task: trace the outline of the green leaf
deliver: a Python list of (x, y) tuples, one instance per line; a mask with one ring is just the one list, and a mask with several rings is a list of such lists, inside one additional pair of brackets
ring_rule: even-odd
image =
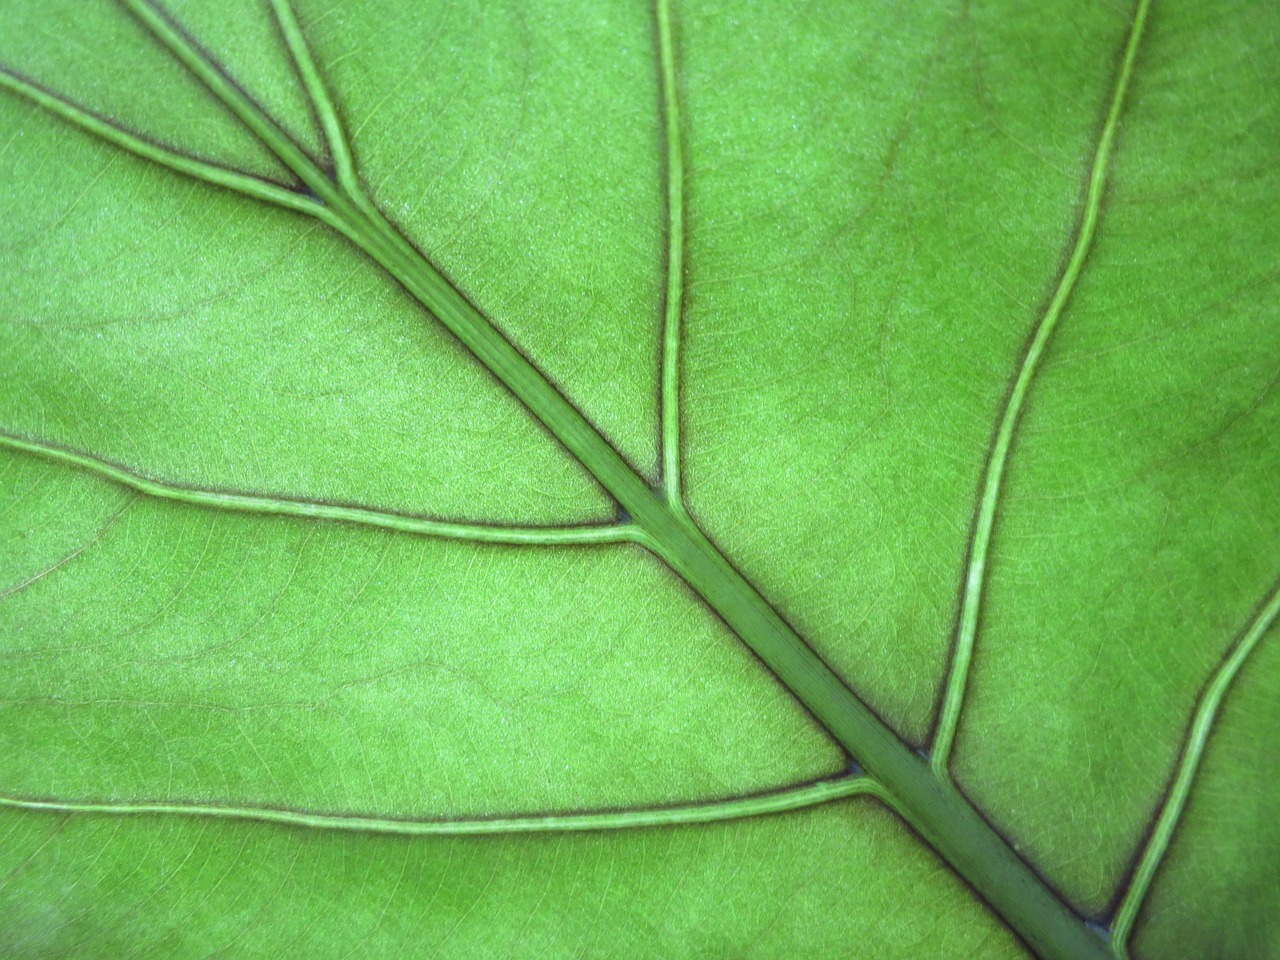
[(0, 363), (0, 953), (7, 957), (395, 956), (1256, 958), (1280, 953), (1280, 802), (1271, 786), (1280, 713), (1280, 350), (1276, 138), (1280, 10), (1262, 1), (1052, 5), (1013, 0), (956, 4), (498, 4), (7, 0), (0, 42)]

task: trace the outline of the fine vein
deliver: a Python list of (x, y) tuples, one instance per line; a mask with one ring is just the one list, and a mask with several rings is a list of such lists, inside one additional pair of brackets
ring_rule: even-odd
[(136, 497), (131, 495), (121, 505), (92, 536), (74, 549), (49, 565), (11, 586), (0, 590), (0, 601), (27, 588), (53, 574), (102, 540), (125, 513), (136, 501)]
[(91, 134), (145, 159), (187, 176), (292, 210), (316, 216), (321, 215), (322, 207), (305, 195), (251, 175), (198, 159), (144, 139), (120, 128), (64, 98), (43, 89), (10, 70), (0, 67), (0, 85)]
[(660, 67), (660, 85), (665, 155), (667, 233), (665, 306), (663, 324), (660, 408), (661, 412), (661, 473), (664, 492), (673, 505), (682, 506), (680, 383), (680, 356), (684, 269), (684, 226), (683, 195), (684, 166), (674, 47), (669, 0), (656, 0), (655, 9)]
[(1280, 583), (1278, 583), (1214, 674), (1197, 704), (1175, 777), (1129, 886), (1116, 912), (1112, 927), (1113, 942), (1120, 958), (1128, 958), (1128, 939), (1141, 906), (1171, 842), (1187, 803), (1209, 737), (1223, 700), (1247, 659), (1280, 615)]
[(424, 536), (481, 543), (523, 545), (573, 545), (636, 542), (637, 536), (629, 524), (616, 524), (589, 526), (537, 527), (507, 526), (443, 521), (370, 508), (204, 489), (158, 480), (89, 454), (0, 432), (0, 447), (6, 447), (75, 466), (148, 496), (230, 511), (346, 522)]
[(553, 833), (616, 830), (719, 822), (794, 811), (860, 795), (880, 797), (884, 793), (877, 782), (865, 776), (844, 776), (776, 791), (706, 803), (579, 813), (450, 820), (404, 819), (292, 810), (260, 806), (235, 806), (174, 802), (103, 802), (30, 799), (0, 795), (0, 807), (74, 814), (127, 815), (160, 815), (247, 820), (318, 829), (414, 836), (461, 836), (524, 833)]
[(1031, 340), (1005, 404), (988, 459), (964, 577), (962, 599), (951, 665), (931, 750), (932, 764), (940, 776), (949, 777), (949, 760), (960, 720), (981, 612), (983, 590), (997, 508), (1015, 433), (1043, 356), (1083, 268), (1095, 237), (1115, 138), (1151, 0), (1139, 0), (1110, 103), (1092, 164), (1075, 243), (1061, 278)]

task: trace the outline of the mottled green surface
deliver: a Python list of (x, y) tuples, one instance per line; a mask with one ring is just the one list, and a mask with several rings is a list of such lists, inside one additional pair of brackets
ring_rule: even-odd
[[(726, 553), (867, 702), (911, 742), (926, 746), (941, 693), (984, 460), (1010, 384), (1067, 259), (1134, 10), (1125, 4), (972, 1), (964, 4), (683, 4), (673, 10), (685, 159), (682, 449), (689, 509)], [(393, 817), (467, 817), (672, 804), (748, 794), (837, 773), (847, 760), (791, 697), (660, 562), (636, 546), (481, 546), (312, 520), (239, 514), (143, 496), (69, 465), (0, 448), (0, 795), (27, 798), (244, 804)], [(1274, 3), (1155, 2), (1135, 61), (1094, 241), (1021, 418), (998, 511), (970, 689), (952, 763), (957, 783), (1079, 911), (1100, 918), (1119, 894), (1173, 772), (1199, 692), (1280, 574), (1279, 19)], [(531, 524), (609, 521), (616, 508), (581, 467), (378, 267), (320, 224), (151, 166), (0, 90), (0, 432), (84, 451), (172, 485), (350, 504), (461, 521)], [(244, 822), (7, 810), (0, 814), (0, 955), (20, 957), (1018, 957), (1019, 945), (935, 856), (874, 801), (860, 798), (756, 820), (587, 834), (449, 839), (348, 835)], [(645, 3), (298, 2), (297, 12), (346, 122), (368, 194), (584, 411), (643, 475), (656, 479), (667, 231), (654, 15)], [(1274, 792), (1280, 674), (1274, 627), (1226, 700), (1181, 825), (1135, 930), (1134, 958), (1248, 960), (1280, 952), (1280, 804)], [(0, 63), (156, 141), (285, 183), (290, 176), (114, 2), (0, 0)], [(265, 4), (185, 1), (168, 8), (308, 150), (323, 148)]]

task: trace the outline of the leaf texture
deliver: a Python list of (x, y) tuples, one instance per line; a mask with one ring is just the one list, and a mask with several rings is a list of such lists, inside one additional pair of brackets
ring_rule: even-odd
[(760, 662), (573, 446), (334, 224), (335, 207), (166, 47), (146, 18), (174, 26), (356, 209), (384, 216), (585, 415), (673, 516), (698, 526), (851, 690), (962, 793), (1112, 956), (1162, 960), (1280, 954), (1280, 804), (1275, 797), (1280, 549), (1280, 348), (1275, 90), (1280, 18), (1267, 2), (1044, 5), (1016, 0), (951, 4), (503, 4), (5, 0), (0, 46), (0, 364), (0, 954), (23, 958), (80, 956), (1027, 957), (1041, 949), (947, 865), (909, 809)]

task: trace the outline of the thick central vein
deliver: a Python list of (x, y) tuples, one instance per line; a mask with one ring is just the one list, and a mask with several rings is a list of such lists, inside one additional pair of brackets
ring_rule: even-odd
[[(779, 680), (880, 785), (887, 800), (1045, 960), (1114, 960), (1109, 947), (1041, 880), (953, 786), (938, 775), (836, 675), (660, 487), (651, 487), (625, 460), (615, 447), (529, 359), (365, 198), (328, 176), (149, 0), (122, 0), (174, 55), (313, 191), (318, 200), (313, 214), (333, 226), (393, 277), (475, 357), (627, 511), (642, 541), (690, 585)], [(674, 60), (667, 56), (662, 69), (665, 88), (674, 97)], [(1139, 18), (1126, 60), (1126, 79), (1141, 22)], [(1073, 282), (1084, 259), (1081, 252), (1068, 268)], [(1070, 284), (1061, 288), (1053, 316), (1061, 312)], [(1081, 228), (1091, 238), (1097, 208)], [(1110, 133), (1099, 152), (1109, 151)], [(1094, 178), (1101, 189), (1101, 166)]]

